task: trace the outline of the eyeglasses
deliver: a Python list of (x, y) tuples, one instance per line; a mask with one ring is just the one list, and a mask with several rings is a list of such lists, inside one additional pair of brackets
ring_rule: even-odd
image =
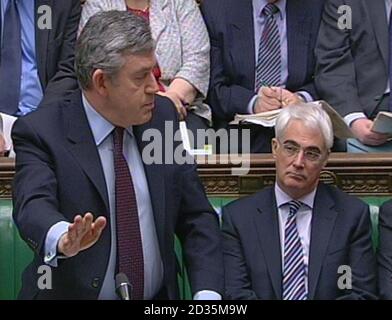
[(323, 155), (321, 151), (316, 149), (303, 149), (298, 145), (291, 142), (286, 142), (282, 144), (282, 146), (283, 150), (286, 155), (290, 157), (296, 156), (300, 153), (301, 149), (303, 150), (304, 158), (309, 161), (312, 162), (317, 162), (321, 160)]

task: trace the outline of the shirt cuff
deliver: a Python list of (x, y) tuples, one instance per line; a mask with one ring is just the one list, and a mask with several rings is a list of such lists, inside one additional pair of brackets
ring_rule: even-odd
[(65, 258), (65, 256), (57, 256), (57, 248), (58, 242), (62, 235), (67, 232), (69, 227), (70, 223), (64, 221), (60, 221), (51, 227), (48, 232), (46, 237), (45, 244), (45, 253), (44, 262), (49, 265), (53, 267), (58, 267), (58, 258)]
[(349, 127), (351, 126), (352, 122), (353, 122), (358, 119), (363, 119), (361, 118), (367, 119), (367, 116), (362, 112), (354, 112), (356, 113), (351, 113), (345, 116), (344, 119), (344, 120)]
[(310, 93), (309, 93), (305, 91), (299, 91), (295, 93), (302, 97), (305, 101), (306, 103), (313, 102), (314, 100)]
[(214, 291), (208, 290), (202, 290), (200, 291), (199, 291), (194, 295), (193, 300), (222, 300), (222, 296), (218, 293)]
[(256, 103), (258, 96), (256, 95), (253, 97), (252, 98), (248, 104), (247, 108), (248, 114), (254, 114), (254, 107)]

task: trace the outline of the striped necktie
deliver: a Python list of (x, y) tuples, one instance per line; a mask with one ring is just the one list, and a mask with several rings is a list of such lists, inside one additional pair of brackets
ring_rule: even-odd
[(307, 292), (305, 284), (306, 276), (304, 258), (303, 250), (298, 232), (296, 220), (296, 215), (301, 205), (301, 202), (294, 200), (289, 203), (290, 208), (288, 218), (285, 225), (284, 259), (283, 282), (283, 300), (306, 300), (307, 296)]
[(116, 226), (117, 242), (118, 271), (126, 274), (132, 285), (132, 299), (137, 300), (142, 300), (144, 296), (144, 261), (141, 234), (139, 222), (138, 211), (135, 192), (132, 179), (126, 159), (123, 154), (123, 142), (124, 128), (116, 127), (113, 133), (114, 155), (115, 187)]
[(265, 24), (259, 44), (258, 53), (258, 59), (256, 69), (256, 77), (255, 86), (256, 92), (263, 86), (277, 86), (281, 85), (281, 57), (280, 36), (277, 22), (274, 15), (279, 11), (278, 7), (270, 2), (263, 9), (261, 13), (265, 18)]

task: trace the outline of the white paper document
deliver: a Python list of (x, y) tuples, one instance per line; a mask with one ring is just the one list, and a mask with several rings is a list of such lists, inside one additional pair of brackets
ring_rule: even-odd
[[(279, 109), (271, 111), (255, 114), (237, 114), (234, 119), (230, 124), (237, 125), (241, 123), (250, 123), (267, 127), (274, 127), (275, 125), (276, 119), (282, 109)], [(315, 102), (322, 106), (322, 107), (330, 117), (332, 123), (335, 136), (341, 139), (345, 139), (354, 137), (350, 129), (347, 125), (344, 120), (327, 102), (321, 100)]]
[(388, 134), (392, 134), (392, 113), (383, 111), (378, 113), (373, 123), (372, 130), (373, 131), (375, 132)]

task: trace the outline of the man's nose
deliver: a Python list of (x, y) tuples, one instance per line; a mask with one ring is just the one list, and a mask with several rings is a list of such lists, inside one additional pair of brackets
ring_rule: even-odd
[(304, 166), (305, 158), (305, 154), (303, 150), (301, 150), (295, 155), (294, 164), (294, 165), (298, 167), (302, 167)]
[(159, 91), (159, 87), (156, 79), (153, 73), (151, 71), (149, 81), (146, 87), (146, 92), (151, 94)]

